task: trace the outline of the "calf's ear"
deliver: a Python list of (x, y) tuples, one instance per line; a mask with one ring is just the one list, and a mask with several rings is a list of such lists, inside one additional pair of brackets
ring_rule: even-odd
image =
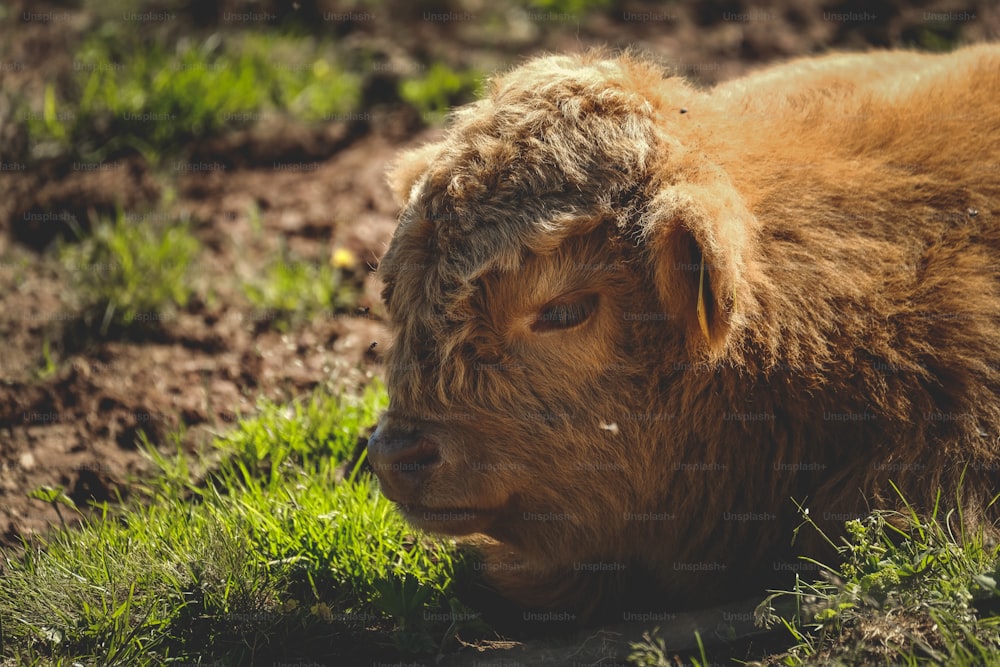
[(402, 207), (408, 202), (413, 187), (431, 164), (440, 153), (443, 147), (443, 143), (430, 143), (402, 153), (388, 170), (387, 179), (397, 204)]
[(689, 351), (716, 361), (724, 355), (735, 331), (742, 327), (753, 298), (746, 279), (748, 248), (755, 233), (757, 222), (725, 174), (716, 169), (697, 182), (682, 182), (664, 186), (652, 200), (641, 224), (652, 276), (658, 296), (671, 321), (683, 327)]

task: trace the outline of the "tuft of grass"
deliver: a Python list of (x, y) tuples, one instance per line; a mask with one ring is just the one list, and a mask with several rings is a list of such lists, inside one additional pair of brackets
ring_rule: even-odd
[(283, 248), (278, 258), (266, 268), (259, 279), (247, 283), (242, 287), (251, 304), (261, 313), (257, 316), (263, 320), (274, 321), (279, 330), (286, 330), (300, 325), (308, 319), (324, 314), (331, 315), (338, 312), (346, 312), (355, 304), (357, 296), (352, 286), (345, 280), (344, 267), (336, 262), (336, 255), (328, 262), (312, 262), (296, 259)]
[(58, 371), (59, 367), (53, 355), (51, 347), (51, 342), (47, 336), (43, 340), (41, 354), (41, 366), (35, 372), (36, 377), (44, 381), (54, 376)]
[(61, 247), (59, 253), (61, 263), (72, 276), (72, 282), (85, 311), (84, 320), (98, 324), (102, 336), (113, 326), (125, 329), (157, 323), (169, 315), (169, 309), (185, 306), (191, 294), (189, 270), (199, 251), (199, 243), (182, 222), (162, 228), (143, 222), (130, 222), (120, 211), (114, 220), (98, 222), (90, 235), (83, 238), (78, 243)]
[(356, 465), (345, 480), (338, 469), (348, 459), (359, 438), (387, 403), (384, 389), (376, 383), (358, 397), (335, 397), (323, 391), (286, 407), (262, 401), (259, 416), (240, 421), (232, 433), (219, 438), (211, 448), (212, 466), (179, 450), (170, 455), (148, 449), (163, 474), (140, 489), (143, 499), (116, 510), (102, 504), (99, 515), (75, 529), (57, 529), (20, 555), (4, 555), (0, 583), (0, 625), (3, 629), (0, 663), (41, 664), (162, 665), (180, 662), (238, 665), (314, 659), (338, 654), (348, 665), (380, 656), (431, 652), (457, 630), (441, 620), (457, 608), (449, 588), (462, 563), (452, 543), (415, 534), (378, 490), (378, 483)]
[(614, 5), (614, 0), (530, 0), (530, 5), (542, 11), (562, 14), (579, 15), (589, 12), (593, 12), (606, 10)]
[[(796, 644), (782, 655), (770, 657), (766, 664), (798, 665), (857, 664), (933, 664), (966, 665), (1000, 664), (1000, 548), (979, 534), (955, 534), (950, 527), (961, 519), (953, 514), (939, 516), (937, 510), (926, 520), (915, 513), (877, 511), (865, 519), (846, 522), (847, 536), (837, 549), (842, 562), (837, 568), (820, 565), (825, 578), (814, 582), (797, 581), (793, 590), (772, 594), (758, 608), (756, 616), (763, 625), (782, 624)], [(776, 614), (774, 602), (792, 601), (794, 612), (784, 615)], [(804, 511), (805, 523), (820, 530)]]
[(65, 506), (74, 511), (78, 511), (76, 504), (70, 497), (66, 495), (64, 486), (51, 487), (44, 485), (29, 492), (28, 497), (34, 499), (42, 501), (50, 504), (56, 512), (62, 526), (66, 526), (65, 520), (60, 509), (60, 505)]
[(483, 80), (483, 74), (475, 70), (457, 71), (442, 63), (433, 63), (424, 75), (402, 81), (400, 85), (400, 96), (419, 110), (424, 116), (434, 122), (441, 122), (449, 108), (474, 100)]
[[(631, 651), (627, 657), (628, 663), (636, 667), (675, 667), (680, 664), (678, 657), (675, 652), (670, 650), (662, 636), (659, 636), (659, 627), (655, 627), (650, 631), (643, 632), (641, 641), (630, 643)], [(699, 652), (698, 657), (688, 655), (687, 659), (693, 667), (708, 667), (714, 664), (708, 658), (700, 632), (695, 629), (694, 638)]]
[(154, 163), (165, 154), (177, 152), (193, 140), (256, 121), (264, 111), (283, 112), (312, 123), (352, 112), (360, 101), (359, 77), (339, 69), (330, 46), (309, 39), (250, 33), (240, 37), (215, 34), (203, 39), (186, 38), (173, 43), (125, 32), (121, 26), (109, 22), (87, 37), (74, 55), (75, 76), (68, 89), (59, 91), (50, 84), (45, 90), (41, 113), (23, 113), (35, 156), (69, 153), (87, 160), (100, 160), (123, 151), (140, 152)]
[(628, 662), (635, 667), (673, 667), (665, 641), (662, 637), (658, 636), (659, 628), (655, 627), (652, 631), (643, 632), (642, 641), (630, 644), (631, 652), (628, 657)]
[[(908, 512), (876, 511), (864, 519), (846, 522), (847, 535), (839, 545), (820, 533), (838, 551), (838, 567), (830, 567), (809, 559), (820, 568), (821, 580), (811, 582), (797, 578), (793, 590), (774, 592), (759, 605), (754, 615), (758, 626), (785, 628), (789, 636), (787, 651), (742, 664), (788, 666), (881, 664), (978, 666), (1000, 664), (1000, 546), (980, 533), (954, 532), (949, 526), (961, 525), (960, 512), (944, 514), (935, 509), (929, 518), (918, 515), (900, 496)], [(654, 628), (631, 646), (628, 663), (640, 667), (667, 667), (682, 663)], [(686, 655), (684, 664), (711, 665), (700, 636), (696, 633), (698, 656)], [(800, 505), (803, 521), (801, 528), (820, 529)]]

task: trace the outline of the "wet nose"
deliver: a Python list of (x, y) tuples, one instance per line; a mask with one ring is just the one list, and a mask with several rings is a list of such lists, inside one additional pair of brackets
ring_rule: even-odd
[(368, 458), (373, 470), (378, 478), (383, 492), (389, 499), (399, 503), (413, 503), (416, 499), (421, 486), (431, 472), (440, 462), (440, 454), (437, 446), (417, 429), (409, 429), (391, 426), (384, 418), (368, 442)]

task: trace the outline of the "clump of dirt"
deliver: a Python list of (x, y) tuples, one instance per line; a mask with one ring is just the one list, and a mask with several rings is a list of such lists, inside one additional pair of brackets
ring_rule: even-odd
[(32, 171), (13, 175), (8, 179), (6, 202), (1, 205), (8, 213), (10, 240), (38, 251), (45, 249), (57, 238), (72, 238), (89, 230), (90, 222), (97, 217), (112, 217), (117, 209), (134, 210), (152, 205), (161, 197), (161, 187), (142, 160), (136, 157), (132, 157), (113, 162), (99, 164), (53, 161), (37, 165)]

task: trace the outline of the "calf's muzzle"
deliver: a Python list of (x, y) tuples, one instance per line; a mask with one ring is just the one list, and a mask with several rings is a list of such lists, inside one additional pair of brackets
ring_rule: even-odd
[(383, 492), (389, 499), (402, 504), (413, 504), (418, 497), (422, 486), (433, 469), (441, 463), (439, 448), (418, 429), (409, 428), (392, 425), (389, 420), (383, 419), (367, 443), (368, 458), (373, 470), (378, 478)]

